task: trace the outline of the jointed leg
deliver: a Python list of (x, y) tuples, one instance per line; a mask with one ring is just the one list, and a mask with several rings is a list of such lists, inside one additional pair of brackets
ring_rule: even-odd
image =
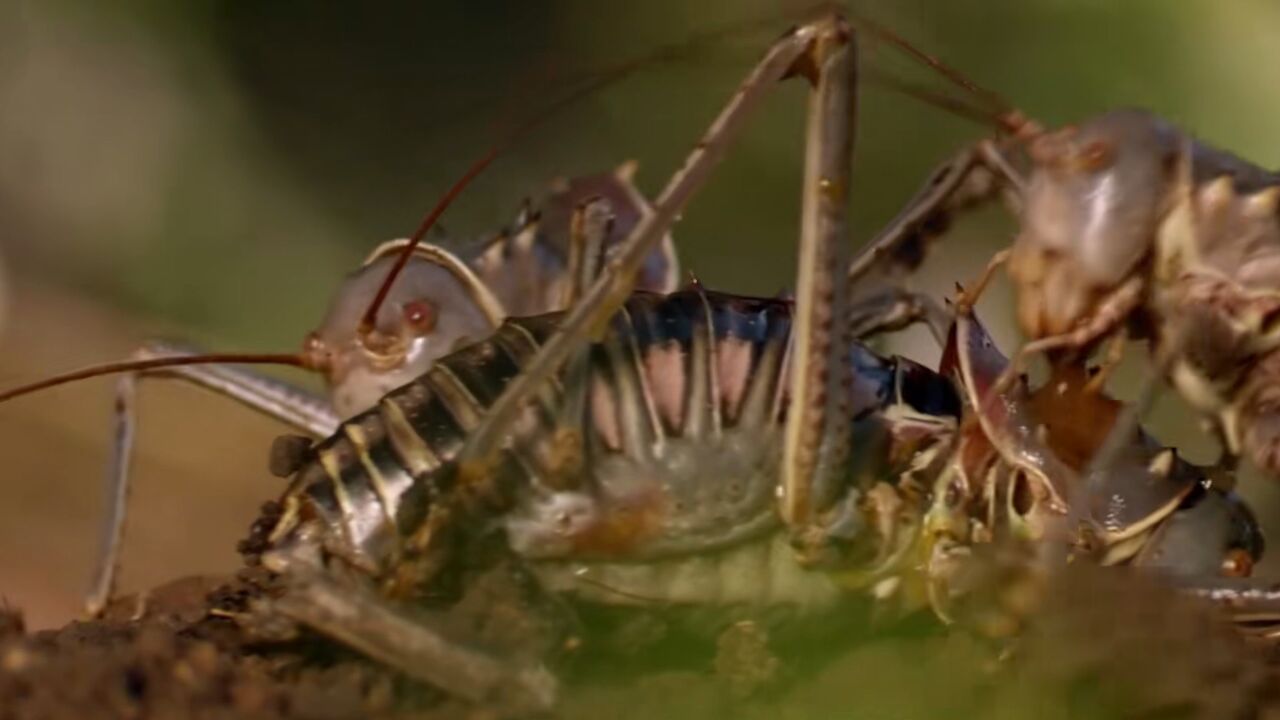
[(1085, 323), (1070, 331), (1046, 337), (1024, 344), (1015, 355), (1007, 370), (994, 387), (993, 392), (999, 393), (1007, 389), (1024, 370), (1030, 357), (1053, 350), (1067, 348), (1083, 348), (1099, 338), (1114, 330), (1135, 310), (1142, 300), (1143, 281), (1138, 277), (1124, 283), (1101, 302)]
[[(1085, 478), (1102, 477), (1102, 471), (1111, 466), (1123, 451), (1139, 427), (1143, 417), (1152, 404), (1176, 358), (1181, 352), (1182, 343), (1178, 337), (1168, 337), (1153, 360), (1153, 365), (1145, 375), (1133, 400), (1129, 402), (1115, 421), (1105, 440), (1095, 453), (1086, 470)], [(1224, 453), (1228, 446), (1223, 442)]]
[[(564, 394), (556, 413), (556, 429), (550, 444), (539, 448), (544, 456), (544, 466), (550, 471), (544, 479), (557, 488), (567, 487), (579, 478), (585, 450), (582, 428), (586, 412), (589, 383), (590, 347), (584, 344), (568, 358), (563, 385)], [(571, 224), (569, 262), (569, 293), (564, 306), (572, 307), (603, 272), (607, 242), (613, 226), (611, 204), (603, 198), (595, 198), (584, 203), (575, 209)]]
[(602, 274), (605, 256), (605, 248), (613, 226), (613, 210), (609, 201), (601, 197), (595, 197), (586, 201), (574, 209), (570, 222), (570, 237), (568, 265), (569, 282), (563, 307), (572, 307), (587, 291), (595, 280)]
[(843, 472), (849, 450), (848, 376), (849, 285), (844, 276), (850, 250), (846, 217), (855, 126), (856, 54), (850, 29), (838, 18), (821, 23), (809, 60), (818, 72), (810, 95), (795, 308), (791, 339), (788, 385), (790, 404), (783, 435), (780, 514), (795, 536), (803, 538)]
[(852, 300), (850, 309), (849, 332), (851, 337), (865, 340), (881, 334), (899, 331), (919, 323), (924, 323), (940, 346), (944, 345), (951, 320), (951, 316), (938, 302), (928, 295), (909, 291), (893, 285), (872, 295)]
[(1280, 587), (1275, 583), (1253, 578), (1210, 577), (1201, 579), (1175, 581), (1178, 588), (1184, 594), (1206, 600), (1221, 608), (1232, 622), (1237, 624), (1243, 633), (1267, 640), (1280, 640)]
[(407, 675), (465, 699), (514, 716), (549, 710), (555, 700), (557, 685), (554, 676), (541, 664), (523, 665), (507, 662), (495, 656), (452, 641), (435, 629), (436, 624), (428, 616), (409, 612), (380, 595), (358, 586), (339, 583), (322, 571), (299, 569), (289, 571), (291, 586), (283, 596), (272, 604), (273, 609)]
[(694, 193), (701, 187), (757, 105), (778, 81), (803, 69), (798, 63), (813, 46), (822, 24), (799, 27), (776, 42), (753, 70), (655, 201), (652, 212), (637, 225), (606, 262), (604, 271), (569, 313), (560, 326), (491, 408), (481, 423), (470, 435), (459, 456), (459, 463), (483, 463), (499, 448), (523, 406), (551, 377), (580, 345), (602, 332), (610, 318), (621, 308), (634, 286), (636, 274), (652, 246), (661, 240)]
[(995, 277), (996, 272), (1008, 263), (1012, 253), (1008, 248), (998, 252), (990, 259), (977, 280), (967, 286), (960, 287), (956, 301), (956, 305), (964, 312), (970, 311), (976, 304), (978, 300)]
[(1095, 373), (1090, 379), (1085, 388), (1086, 392), (1097, 394), (1103, 392), (1110, 377), (1123, 360), (1124, 352), (1128, 339), (1128, 334), (1122, 327), (1108, 343), (1101, 362)]
[[(92, 581), (85, 599), (86, 612), (95, 616), (104, 609), (111, 596), (126, 519), (129, 478), (136, 427), (135, 401), (138, 380), (161, 377), (183, 380), (206, 388), (274, 418), (310, 435), (324, 437), (335, 431), (339, 421), (326, 400), (280, 381), (236, 367), (215, 365), (191, 365), (123, 375), (117, 383), (113, 417), (114, 427), (112, 457), (107, 476), (107, 511)], [(196, 354), (193, 348), (151, 341), (133, 354), (135, 360)]]
[(1015, 205), (1019, 202), (1025, 182), (992, 141), (984, 141), (963, 150), (936, 170), (926, 184), (907, 205), (854, 259), (849, 268), (847, 281), (855, 287), (871, 274), (885, 275), (915, 267), (900, 267), (896, 255), (903, 243), (912, 238), (923, 228), (943, 225), (950, 214), (988, 201), (1003, 189)]

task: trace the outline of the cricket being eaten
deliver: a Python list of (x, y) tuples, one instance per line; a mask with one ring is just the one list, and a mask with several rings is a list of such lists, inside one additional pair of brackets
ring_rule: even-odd
[[(476, 164), (412, 238), (383, 244), (342, 284), (302, 352), (283, 361), (323, 374), (331, 392), (323, 398), (222, 362), (280, 362), (280, 356), (215, 356), (173, 346), (146, 345), (134, 361), (71, 374), (6, 393), (2, 398), (105, 371), (121, 371), (111, 483), (114, 504), (88, 606), (96, 612), (109, 600), (123, 524), (137, 380), (172, 376), (212, 388), (304, 432), (276, 441), (270, 471), (292, 479), (242, 542), (251, 589), (215, 604), (210, 612), (269, 644), (315, 633), (467, 701), (515, 714), (554, 706), (562, 657), (593, 650), (580, 613), (590, 608), (659, 614), (694, 635), (713, 637), (745, 623), (767, 629), (846, 618), (868, 602), (899, 616), (927, 610), (943, 621), (1010, 639), (1034, 605), (990, 600), (1034, 596), (1044, 577), (1071, 561), (1133, 567), (1221, 605), (1246, 633), (1270, 637), (1280, 616), (1280, 594), (1250, 575), (1264, 548), (1258, 522), (1230, 486), (1239, 452), (1273, 471), (1271, 367), (1277, 177), (1195, 141), (1149, 113), (1124, 110), (1051, 133), (875, 23), (830, 12), (791, 29), (770, 46), (656, 197), (649, 201), (631, 182), (634, 165), (561, 183), (489, 242), (465, 254), (421, 241), (430, 224), (491, 156)], [(809, 85), (797, 271), (792, 298), (756, 298), (681, 283), (671, 227), (770, 90), (789, 79)], [(847, 224), (859, 73), (855, 37), (896, 46), (960, 87), (970, 109), (1000, 130), (938, 169), (917, 197), (854, 258)], [(1009, 264), (1021, 327), (1032, 340), (1006, 359), (972, 312), (986, 276), (944, 305), (899, 283), (919, 262), (904, 246), (938, 241), (949, 215), (999, 196), (1019, 208), (1020, 234), (989, 268)], [(1141, 403), (1128, 407), (1108, 396), (1088, 357), (1101, 342), (1129, 334), (1152, 339), (1155, 369), (1212, 419), (1223, 440), (1224, 459), (1209, 468), (1190, 463), (1140, 429)], [(874, 352), (866, 342), (913, 325), (925, 325), (944, 346), (938, 369)], [(1053, 363), (1048, 382), (1033, 388), (1020, 371), (1028, 356), (1048, 350)], [(988, 592), (994, 565), (1031, 593)]]

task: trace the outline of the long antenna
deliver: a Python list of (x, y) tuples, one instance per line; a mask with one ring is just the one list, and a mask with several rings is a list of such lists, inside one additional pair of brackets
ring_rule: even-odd
[(313, 369), (313, 364), (304, 355), (296, 353), (269, 354), (217, 353), (212, 354), (151, 358), (140, 360), (116, 362), (94, 365), (0, 392), (0, 403), (25, 395), (53, 387), (89, 378), (111, 374), (145, 371), (167, 367), (204, 364), (235, 364), (282, 365)]
[[(777, 25), (780, 19), (798, 14), (794, 10), (756, 18), (695, 34), (681, 42), (665, 46), (643, 57), (620, 64), (603, 72), (586, 76), (580, 85), (511, 129), (455, 182), (425, 217), (401, 252), (361, 320), (359, 331), (364, 338), (373, 332), (377, 313), (395, 279), (412, 255), (413, 251), (461, 192), (506, 149), (559, 111), (594, 92), (623, 79), (638, 69), (660, 62), (680, 59), (715, 41), (747, 32)], [(321, 370), (322, 360), (303, 353), (210, 353), (114, 362), (89, 366), (0, 392), (0, 403), (43, 390), (81, 380), (105, 375), (153, 370), (168, 367), (208, 364), (240, 364), (292, 366), (308, 370)]]
[(724, 26), (696, 34), (680, 42), (665, 46), (640, 58), (625, 62), (589, 77), (584, 83), (501, 134), (501, 139), (469, 167), (427, 214), (400, 253), (361, 319), (358, 331), (360, 338), (366, 338), (375, 332), (377, 314), (395, 280), (402, 271), (418, 245), (462, 191), (501, 154), (520, 139), (565, 108), (583, 98), (624, 79), (638, 69), (663, 61), (668, 61), (684, 57), (722, 38), (738, 36), (744, 32), (777, 25), (781, 19), (799, 14), (791, 10)]
[(1017, 131), (1017, 127), (1011, 127), (1008, 113), (997, 113), (961, 98), (950, 96), (919, 83), (898, 78), (873, 68), (863, 69), (863, 78), (868, 84), (880, 86), (966, 119), (985, 125), (996, 125), (1003, 129)]
[(886, 41), (904, 53), (927, 66), (955, 85), (987, 102), (999, 115), (1015, 111), (1014, 107), (999, 94), (978, 84), (957, 70), (951, 67), (936, 57), (925, 52), (894, 32), (862, 15), (851, 15), (856, 26), (864, 28), (873, 35)]

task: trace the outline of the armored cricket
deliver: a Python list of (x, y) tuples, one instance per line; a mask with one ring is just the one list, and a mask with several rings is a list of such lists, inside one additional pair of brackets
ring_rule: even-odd
[[(904, 262), (899, 250), (919, 240), (917, 229), (987, 199), (1004, 196), (1016, 213), (1020, 229), (1012, 246), (992, 259), (986, 277), (1004, 264), (1016, 291), (1018, 323), (1031, 341), (1020, 349), (1003, 385), (1036, 353), (1051, 353), (1059, 364), (1070, 364), (1110, 341), (1096, 389), (1120, 358), (1126, 337), (1150, 340), (1156, 377), (1163, 376), (1204, 416), (1221, 441), (1225, 468), (1244, 455), (1268, 474), (1280, 473), (1274, 383), (1277, 364), (1276, 300), (1278, 287), (1280, 175), (1203, 142), (1147, 110), (1119, 109), (1055, 130), (1046, 129), (991, 92), (976, 86), (948, 68), (944, 72), (968, 91), (972, 115), (985, 116), (1005, 133), (1001, 138), (979, 141), (939, 167), (909, 206), (852, 262), (850, 280), (890, 271)], [(1096, 461), (1105, 465), (1135, 425), (1149, 389)], [(867, 21), (869, 30), (937, 67), (942, 65), (885, 29)]]
[[(978, 164), (1012, 183), (1027, 211), (1046, 190), (1017, 177), (998, 143), (986, 143), (948, 166), (858, 261), (851, 263), (847, 226), (858, 76), (853, 27), (833, 12), (787, 32), (771, 46), (650, 206), (621, 176), (559, 198), (566, 249), (553, 261), (527, 218), (492, 251), (464, 260), (412, 239), (381, 246), (342, 289), (298, 364), (324, 372), (334, 393), (328, 406), (252, 377), (154, 356), (124, 368), (136, 373), (176, 372), (272, 413), (322, 440), (277, 442), (271, 470), (293, 477), (284, 494), (264, 509), (242, 551), (265, 574), (259, 595), (221, 612), (254, 631), (282, 638), (313, 630), (462, 698), (515, 713), (552, 707), (557, 683), (547, 664), (559, 653), (588, 644), (571, 618), (577, 605), (712, 609), (711, 633), (739, 619), (820, 617), (868, 594), (905, 612), (928, 606), (947, 619), (974, 589), (966, 583), (978, 546), (1025, 542), (1040, 551), (1033, 569), (1082, 552), (1104, 564), (1130, 564), (1165, 573), (1188, 590), (1225, 601), (1240, 619), (1266, 626), (1280, 616), (1277, 593), (1246, 579), (1264, 546), (1249, 508), (1201, 469), (1141, 433), (1121, 432), (1120, 408), (1064, 363), (1054, 382), (1032, 391), (973, 318), (967, 293), (951, 315), (905, 288), (858, 282), (872, 269), (891, 276), (899, 242), (918, 235), (922, 216), (953, 210), (997, 191), (1001, 184), (965, 182)], [(795, 300), (763, 299), (674, 286), (676, 264), (668, 230), (771, 88), (790, 77), (810, 84)], [(921, 321), (948, 345), (940, 371), (874, 353), (862, 341)], [(461, 622), (452, 610), (493, 583), (515, 590), (523, 602), (483, 621)], [(1122, 436), (1112, 458), (1093, 467), (1107, 434)], [(1084, 406), (1111, 423), (1072, 424), (1072, 411)], [(1031, 278), (1024, 243), (1014, 247), (1016, 278)], [(120, 458), (128, 452), (128, 402), (120, 413)], [(1042, 312), (1020, 311), (1037, 332)], [(1084, 529), (1072, 522), (1075, 511), (1095, 520)], [(123, 487), (125, 460), (116, 461), (116, 487)], [(510, 318), (514, 306), (546, 312)], [(130, 397), (134, 375), (122, 381), (122, 398)], [(1084, 236), (1053, 226), (1073, 244)]]

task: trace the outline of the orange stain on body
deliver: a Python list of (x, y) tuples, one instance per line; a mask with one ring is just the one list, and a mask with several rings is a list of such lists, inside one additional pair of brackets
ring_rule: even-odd
[[(1086, 467), (1108, 436), (1124, 405), (1119, 401), (1086, 387), (1090, 379), (1085, 369), (1074, 364), (1056, 366), (1050, 379), (1030, 396), (1031, 413), (1043, 424), (1046, 431), (1047, 443), (1052, 452), (1073, 469), (1080, 470)], [(1088, 422), (1079, 422), (1083, 418), (1087, 418)]]
[(602, 557), (623, 559), (634, 558), (644, 543), (658, 536), (668, 514), (668, 505), (665, 496), (655, 491), (616, 500), (602, 507), (596, 521), (586, 525), (572, 535), (570, 539), (576, 552), (589, 557)]

